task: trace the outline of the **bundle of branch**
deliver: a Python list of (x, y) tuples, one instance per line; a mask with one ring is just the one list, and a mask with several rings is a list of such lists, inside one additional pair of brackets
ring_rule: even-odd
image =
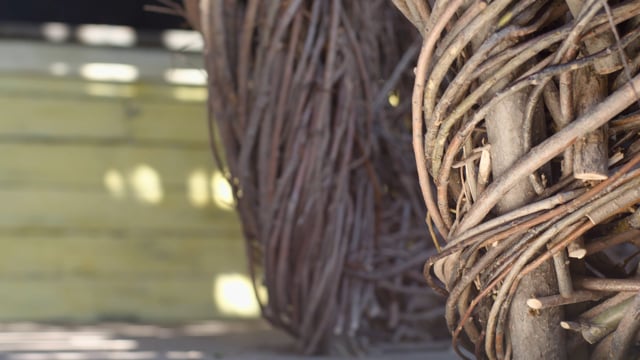
[[(431, 286), (447, 296), (445, 315), (455, 348), (464, 358), (460, 343), (479, 358), (566, 359), (568, 350), (576, 358), (633, 358), (631, 346), (637, 338), (639, 301), (628, 301), (625, 306), (604, 305), (606, 327), (584, 325), (598, 316), (577, 317), (581, 312), (618, 293), (638, 292), (636, 277), (638, 218), (635, 208), (640, 202), (640, 135), (639, 107), (640, 77), (636, 75), (640, 66), (640, 1), (568, 0), (483, 1), (469, 0), (393, 0), (396, 5), (424, 37), (417, 65), (412, 104), (413, 144), (423, 199), (437, 229), (447, 240), (442, 252), (428, 260), (424, 274)], [(597, 327), (599, 338), (576, 335)]]
[(298, 339), (305, 353), (330, 352), (355, 355), (369, 350), (430, 344), (447, 335), (442, 332), (443, 301), (427, 285), (421, 274), (424, 259), (436, 253), (428, 236), (410, 148), (410, 96), (413, 73), (411, 68), (419, 49), (418, 34), (386, 0), (186, 1), (186, 15), (202, 31), (205, 41), (205, 65), (209, 76), (211, 135), (219, 138), (223, 148), (213, 150), (234, 190), (246, 240), (251, 273), (258, 296), (264, 288), (267, 296), (259, 296), (264, 318)]

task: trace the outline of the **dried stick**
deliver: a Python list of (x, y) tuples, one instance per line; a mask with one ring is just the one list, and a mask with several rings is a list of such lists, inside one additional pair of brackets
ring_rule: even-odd
[[(607, 145), (606, 128), (600, 128), (588, 134), (579, 138), (574, 146), (573, 168), (575, 178), (583, 180), (604, 180), (607, 176)], [(595, 71), (589, 68), (577, 71), (575, 75), (576, 92), (574, 92), (574, 103), (577, 108), (577, 114), (580, 115), (603, 98), (607, 92), (607, 80), (595, 73), (604, 74), (621, 64), (617, 56), (610, 56), (593, 63)], [(597, 52), (613, 44), (614, 40), (612, 33), (607, 33), (585, 40), (587, 54)], [(574, 16), (577, 16), (584, 6), (585, 0), (567, 0), (570, 9)]]
[(432, 194), (430, 177), (426, 165), (426, 160), (424, 156), (423, 121), (422, 111), (427, 71), (430, 65), (431, 59), (431, 55), (438, 37), (447, 23), (464, 1), (462, 0), (453, 0), (442, 15), (438, 19), (425, 39), (418, 60), (416, 68), (416, 80), (414, 86), (412, 101), (412, 125), (414, 157), (415, 155), (419, 181), (425, 203), (430, 214), (438, 230), (441, 234), (447, 234), (451, 221), (449, 217), (443, 218), (436, 205)]
[(613, 335), (612, 341), (609, 353), (609, 358), (614, 359), (623, 359), (628, 357), (629, 351), (635, 340), (640, 329), (640, 294), (636, 294), (636, 295), (626, 308), (622, 316), (622, 318)]
[(545, 245), (548, 240), (554, 236), (563, 228), (581, 219), (590, 209), (599, 207), (624, 193), (630, 189), (637, 187), (639, 182), (635, 180), (624, 185), (612, 192), (594, 201), (584, 208), (570, 214), (552, 226), (530, 244), (523, 254), (515, 261), (512, 270), (505, 279), (491, 308), (491, 311), (487, 325), (487, 329), (485, 351), (490, 354), (492, 350), (494, 338), (494, 332), (497, 324), (497, 332), (495, 336), (496, 342), (500, 341), (502, 334), (502, 327), (501, 323), (505, 321), (507, 311), (505, 311), (506, 306), (510, 303), (521, 279), (542, 264), (557, 252), (562, 249), (593, 226), (593, 223), (586, 222), (566, 239), (558, 243), (550, 250), (525, 267), (528, 260)]
[(580, 314), (578, 319), (582, 321), (587, 321), (592, 318), (598, 315), (604, 311), (608, 309), (616, 306), (621, 303), (626, 301), (635, 295), (631, 292), (621, 292), (607, 299), (601, 303)]
[[(605, 125), (589, 133), (578, 138), (574, 145), (573, 166), (573, 174), (576, 179), (588, 181), (593, 180), (602, 180), (608, 178), (608, 149), (607, 136), (608, 132)], [(589, 68), (576, 70), (574, 78), (575, 90), (573, 94), (574, 98), (573, 102), (576, 109), (576, 114), (579, 116), (587, 112), (589, 108), (600, 102), (606, 96), (607, 90), (607, 83), (606, 78), (598, 75)]]
[[(610, 32), (595, 35), (585, 40), (585, 45), (588, 53), (592, 54), (607, 48), (615, 42), (615, 36)], [(609, 56), (602, 59), (593, 64), (597, 74), (604, 75), (609, 74), (622, 68), (622, 61), (616, 54), (612, 54)], [(587, 0), (565, 0), (570, 10), (574, 17), (578, 16), (585, 4)]]
[(574, 285), (579, 288), (587, 290), (609, 292), (636, 292), (640, 291), (640, 279), (612, 279), (590, 278), (579, 278), (575, 280)]
[(568, 256), (569, 258), (578, 259), (582, 259), (588, 254), (588, 250), (585, 247), (584, 243), (584, 239), (580, 238), (570, 244), (569, 245), (567, 250), (568, 252)]
[(591, 255), (599, 252), (608, 248), (622, 243), (629, 242), (636, 238), (640, 237), (640, 230), (633, 229), (628, 231), (618, 234), (597, 240), (590, 243), (586, 246), (586, 255)]
[(582, 290), (583, 291), (574, 291), (569, 296), (555, 295), (544, 297), (538, 297), (527, 299), (527, 305), (531, 308), (536, 310), (545, 309), (545, 308), (562, 306), (582, 302), (598, 300), (607, 295), (601, 292), (598, 292)]
[(479, 198), (461, 222), (459, 228), (459, 232), (476, 225), (495, 205), (503, 194), (507, 192), (515, 182), (527, 176), (552, 158), (560, 153), (580, 136), (601, 126), (637, 100), (633, 89), (640, 87), (640, 76), (636, 76), (631, 81), (563, 129), (532, 149), (512, 166), (507, 172), (493, 181), (493, 182)]
[(607, 308), (595, 316), (585, 321), (581, 321), (582, 327), (581, 334), (588, 343), (593, 344), (597, 342), (615, 330), (622, 319), (627, 308), (633, 303), (634, 297), (629, 297), (628, 299), (613, 306)]
[(553, 256), (553, 263), (557, 280), (558, 285), (558, 289), (561, 297), (567, 298), (572, 296), (573, 292), (573, 288), (569, 266), (569, 260), (566, 251), (561, 251)]

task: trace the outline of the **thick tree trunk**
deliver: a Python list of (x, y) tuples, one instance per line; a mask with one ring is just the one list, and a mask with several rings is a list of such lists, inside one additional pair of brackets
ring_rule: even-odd
[[(523, 278), (511, 305), (509, 323), (509, 338), (512, 348), (513, 358), (519, 360), (556, 359), (566, 359), (564, 334), (559, 324), (562, 319), (561, 307), (546, 309), (532, 312), (526, 304), (527, 299), (532, 297), (554, 295), (558, 293), (558, 285), (551, 261), (547, 261), (533, 272)], [(486, 119), (486, 124), (489, 141), (491, 143), (492, 169), (494, 176), (498, 176), (505, 172), (514, 162), (527, 152), (521, 135), (525, 116), (524, 114), (527, 100), (527, 92), (518, 92), (494, 107)], [(525, 178), (514, 186), (497, 205), (498, 212), (504, 213), (524, 205), (534, 198), (535, 192), (529, 180)]]

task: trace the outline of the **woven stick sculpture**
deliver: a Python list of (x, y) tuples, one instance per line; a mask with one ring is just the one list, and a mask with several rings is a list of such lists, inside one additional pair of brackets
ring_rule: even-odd
[(483, 1), (463, 0), (393, 0), (395, 6), (421, 31), (423, 41), (416, 69), (412, 107), (414, 151), (423, 199), (437, 230), (447, 239), (442, 251), (427, 261), (424, 273), (431, 286), (447, 296), (445, 315), (454, 346), (461, 356), (494, 359), (626, 359), (639, 358), (633, 346), (638, 338), (640, 303), (640, 280), (637, 268), (640, 227), (640, 135), (640, 78), (637, 74), (640, 67), (640, 1), (568, 0)]
[(205, 63), (209, 78), (211, 131), (223, 146), (213, 149), (234, 190), (245, 236), (251, 273), (257, 289), (266, 288), (267, 298), (261, 298), (262, 313), (270, 323), (294, 336), (305, 353), (331, 352), (342, 354), (361, 354), (376, 348), (383, 349), (413, 345), (427, 346), (444, 333), (443, 300), (427, 287), (421, 273), (424, 260), (436, 253), (428, 235), (411, 149), (410, 113), (412, 66), (419, 48), (419, 35), (386, 0), (193, 1), (185, 1), (186, 11), (176, 8), (204, 33)]

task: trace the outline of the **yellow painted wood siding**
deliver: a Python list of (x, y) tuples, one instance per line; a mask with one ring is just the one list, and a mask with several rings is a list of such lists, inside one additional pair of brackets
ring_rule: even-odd
[[(245, 257), (236, 213), (217, 206), (212, 200), (211, 178), (215, 170), (208, 143), (205, 104), (202, 100), (202, 89), (143, 84), (129, 85), (90, 83), (79, 80), (0, 75), (0, 320), (43, 320), (88, 321), (102, 320), (185, 321), (226, 316), (217, 308), (213, 295), (214, 280), (219, 274), (245, 273)], [(141, 194), (146, 181), (161, 190), (151, 201)], [(194, 189), (207, 197), (194, 204)], [(187, 96), (196, 101), (180, 101)]]

